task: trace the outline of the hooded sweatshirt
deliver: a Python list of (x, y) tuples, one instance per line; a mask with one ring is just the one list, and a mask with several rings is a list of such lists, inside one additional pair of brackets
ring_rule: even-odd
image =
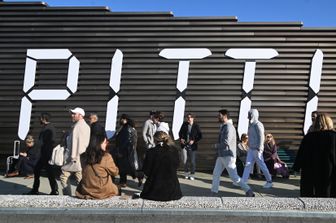
[(224, 157), (229, 156), (236, 157), (236, 148), (237, 144), (236, 137), (236, 131), (233, 125), (228, 121), (229, 122), (223, 124), (220, 129), (219, 139), (218, 140), (218, 144), (216, 144), (216, 147), (218, 151), (218, 157)]
[(264, 127), (262, 123), (258, 120), (259, 116), (259, 113), (257, 109), (251, 109), (249, 112), (251, 118), (248, 130), (248, 135), (249, 139), (248, 144), (249, 144), (249, 148), (253, 150), (257, 150), (262, 152), (264, 148)]

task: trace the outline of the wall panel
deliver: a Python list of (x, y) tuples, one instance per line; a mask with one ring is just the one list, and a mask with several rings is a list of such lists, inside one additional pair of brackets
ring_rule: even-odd
[[(43, 3), (12, 3), (0, 2), (0, 154), (11, 154), (12, 141), (17, 138), (17, 133), (21, 99), (24, 95), (22, 89), (27, 49), (69, 49), (80, 61), (80, 68), (77, 92), (65, 101), (34, 101), (30, 132), (37, 138), (39, 130), (38, 115), (45, 110), (53, 115), (53, 120), (58, 130), (58, 136), (71, 125), (68, 109), (79, 105), (88, 112), (97, 111), (104, 124), (105, 120), (106, 104), (110, 98), (108, 85), (112, 58), (116, 49), (120, 49), (124, 54), (118, 115), (128, 113), (136, 120), (138, 133), (141, 134), (141, 127), (151, 109), (164, 111), (171, 126), (174, 104), (177, 94), (176, 85), (178, 64), (178, 60), (166, 60), (158, 55), (163, 48), (208, 48), (213, 54), (205, 59), (190, 61), (188, 87), (185, 93), (186, 111), (195, 113), (205, 136), (200, 145), (198, 163), (199, 169), (212, 170), (215, 156), (212, 146), (216, 141), (218, 132), (217, 111), (221, 108), (226, 108), (231, 111), (233, 122), (237, 128), (240, 101), (242, 97), (242, 85), (245, 61), (233, 59), (223, 56), (229, 48), (274, 48), (280, 55), (270, 60), (257, 60), (254, 88), (251, 94), (252, 106), (258, 108), (267, 132), (272, 132), (278, 141), (291, 141), (290, 148), (296, 150), (303, 135), (304, 114), (308, 95), (308, 84), (312, 57), (317, 49), (322, 49), (324, 57), (318, 109), (335, 117), (336, 57), (336, 28), (304, 28), (300, 22), (239, 22), (236, 17), (174, 17), (172, 13), (166, 12), (127, 13), (113, 12), (104, 7), (50, 7)], [(35, 88), (44, 89), (48, 88), (65, 89), (67, 70), (67, 61), (38, 61)]]

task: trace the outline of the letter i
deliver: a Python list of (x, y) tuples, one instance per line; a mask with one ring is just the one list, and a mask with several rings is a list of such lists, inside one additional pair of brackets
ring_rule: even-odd
[(211, 55), (211, 50), (204, 48), (198, 48), (188, 49), (182, 48), (180, 49), (163, 49), (159, 55), (167, 59), (182, 59), (182, 61), (179, 61), (179, 64), (176, 87), (178, 91), (177, 98), (175, 101), (174, 109), (173, 122), (172, 133), (173, 131), (173, 136), (175, 140), (179, 138), (178, 134), (183, 122), (184, 113), (185, 109), (185, 91), (187, 87), (188, 77), (189, 71), (190, 59), (202, 59), (206, 57)]
[(238, 133), (240, 137), (243, 133), (247, 133), (248, 127), (248, 112), (251, 108), (251, 93), (253, 89), (255, 73), (256, 64), (255, 60), (260, 59), (270, 59), (278, 55), (277, 51), (273, 49), (230, 49), (224, 54), (227, 56), (236, 59), (241, 59), (246, 60), (245, 65), (243, 83), (242, 87), (243, 91), (240, 107), (238, 125)]
[(323, 58), (323, 52), (319, 49), (317, 49), (313, 57), (312, 62), (310, 75), (309, 86), (308, 97), (305, 114), (304, 129), (303, 128), (304, 134), (306, 134), (311, 124), (312, 124), (311, 115), (312, 112), (317, 110), (318, 104), (318, 94), (320, 90), (320, 85), (322, 72)]

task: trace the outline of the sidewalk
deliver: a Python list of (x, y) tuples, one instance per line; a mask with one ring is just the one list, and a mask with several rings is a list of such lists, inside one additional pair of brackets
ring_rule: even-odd
[[(129, 196), (118, 196), (101, 200), (84, 200), (69, 196), (60, 196), (47, 195), (50, 191), (48, 180), (42, 176), (40, 192), (46, 196), (36, 195), (20, 195), (31, 190), (33, 179), (25, 179), (21, 177), (11, 178), (0, 177), (0, 223), (7, 222), (28, 223), (26, 222), (70, 223), (87, 222), (89, 218), (91, 223), (144, 223), (153, 222), (164, 223), (187, 222), (199, 223), (208, 222), (216, 223), (229, 222), (244, 222), (257, 223), (261, 222), (276, 223), (316, 222), (323, 223), (334, 223), (336, 218), (336, 199), (330, 198), (299, 198), (299, 177), (293, 176), (288, 179), (277, 178), (273, 182), (275, 186), (271, 189), (263, 189), (262, 185), (266, 182), (262, 180), (250, 180), (249, 184), (256, 193), (256, 198), (245, 197), (243, 191), (232, 185), (228, 177), (222, 177), (220, 192), (216, 197), (210, 197), (211, 173), (197, 173), (194, 181), (184, 179), (183, 174), (179, 172), (180, 181), (183, 197), (177, 201), (159, 202), (141, 199), (133, 199)], [(128, 186), (122, 190), (127, 195), (131, 195), (139, 190), (135, 181), (129, 179)], [(75, 185), (71, 190), (75, 191)]]
[[(264, 189), (263, 186), (266, 180), (260, 180), (250, 179), (249, 184), (254, 191), (257, 197), (293, 197), (291, 198), (299, 197), (299, 185), (300, 177), (291, 175), (289, 179), (278, 178), (274, 179), (273, 183), (274, 185), (272, 189)], [(194, 181), (184, 179), (182, 172), (179, 172), (179, 180), (182, 192), (184, 196), (204, 197), (210, 195), (210, 191), (212, 179), (212, 175), (208, 173), (204, 173), (200, 172), (196, 173)], [(34, 179), (25, 179), (22, 177), (5, 178), (3, 171), (0, 176), (0, 195), (21, 195), (31, 190)], [(239, 187), (233, 186), (231, 180), (226, 176), (222, 176), (220, 187), (219, 197), (244, 197), (245, 194)], [(127, 195), (131, 195), (136, 192), (140, 192), (143, 187), (137, 188), (137, 182), (130, 178), (128, 178), (128, 186), (122, 190)], [(42, 176), (39, 192), (42, 194), (46, 195), (50, 193), (50, 188), (48, 180), (45, 176)], [(75, 186), (72, 186), (72, 192), (74, 195)], [(61, 188), (60, 181), (57, 180), (60, 189)], [(60, 195), (62, 190), (59, 189)]]

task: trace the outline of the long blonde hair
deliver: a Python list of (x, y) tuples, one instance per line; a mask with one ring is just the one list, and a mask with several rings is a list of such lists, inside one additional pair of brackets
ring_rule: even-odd
[(162, 131), (159, 131), (154, 134), (154, 141), (159, 144), (160, 143), (168, 145), (170, 147), (175, 147), (175, 143), (174, 142), (171, 138), (167, 133)]
[(274, 137), (271, 133), (267, 133), (269, 134), (266, 134), (265, 141), (265, 143), (270, 143), (270, 145), (274, 146), (276, 144), (275, 141)]
[(320, 113), (316, 118), (315, 123), (314, 121), (313, 127), (314, 131), (321, 131), (332, 130), (334, 129), (333, 124), (333, 122), (331, 118), (328, 114), (324, 113)]

